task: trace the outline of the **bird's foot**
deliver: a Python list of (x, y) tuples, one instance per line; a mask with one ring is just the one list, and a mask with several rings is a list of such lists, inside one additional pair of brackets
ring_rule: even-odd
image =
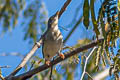
[(46, 63), (45, 64), (49, 66), (50, 65), (50, 61), (48, 60), (44, 62)]
[(60, 53), (59, 55), (63, 60), (65, 57), (63, 53)]

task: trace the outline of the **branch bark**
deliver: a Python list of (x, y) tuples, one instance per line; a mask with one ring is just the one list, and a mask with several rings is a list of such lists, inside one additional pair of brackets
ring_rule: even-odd
[[(25, 80), (31, 77), (37, 73), (45, 70), (58, 63), (64, 60), (61, 58), (59, 57), (53, 61), (51, 61), (51, 64), (49, 66), (45, 64), (40, 66), (39, 67), (24, 73), (17, 76), (12, 77), (11, 80)], [(65, 53), (65, 58), (64, 61), (65, 60), (70, 57), (79, 53), (85, 50), (92, 48), (96, 46), (104, 40), (103, 38), (101, 39), (100, 39), (96, 41), (94, 41), (88, 44), (81, 47), (77, 48), (74, 50), (66, 54)], [(6, 78), (6, 80), (7, 80), (7, 79)]]
[(67, 0), (63, 6), (60, 11), (59, 18), (60, 18), (63, 13), (66, 9), (69, 4), (70, 4), (71, 0)]
[(95, 51), (96, 47), (94, 47), (88, 56), (87, 58), (86, 56), (86, 58), (83, 71), (82, 75), (80, 80), (83, 80), (84, 76), (86, 72), (86, 69), (88, 62), (89, 59), (93, 53)]

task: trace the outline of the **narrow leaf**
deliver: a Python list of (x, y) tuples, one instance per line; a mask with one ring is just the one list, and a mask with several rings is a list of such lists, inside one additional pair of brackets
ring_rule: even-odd
[(94, 7), (94, 0), (90, 0), (91, 13), (92, 22), (94, 27), (94, 30), (96, 34), (97, 37), (100, 33), (98, 29), (98, 27), (97, 22), (95, 18)]
[(84, 0), (83, 11), (83, 15), (84, 17), (83, 22), (86, 28), (88, 29), (89, 23), (89, 1), (88, 0)]

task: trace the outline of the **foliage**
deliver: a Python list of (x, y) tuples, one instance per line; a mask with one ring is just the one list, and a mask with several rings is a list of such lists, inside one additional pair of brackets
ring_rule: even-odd
[(90, 9), (89, 5), (89, 1), (87, 0), (85, 0), (84, 3), (83, 10), (83, 14), (84, 18), (83, 22), (86, 28), (88, 28), (89, 24), (89, 9), (90, 11), (89, 7)]
[[(114, 61), (113, 67), (111, 67), (110, 72), (112, 73), (111, 71), (114, 67), (117, 68), (117, 72), (119, 72), (119, 67), (115, 67), (117, 61), (117, 65), (119, 65), (119, 57), (114, 55), (117, 54), (114, 51), (114, 50), (116, 47), (116, 40), (119, 39), (119, 31), (120, 27), (118, 21), (119, 23), (119, 18), (118, 14), (119, 12), (117, 8), (117, 1), (111, 0), (104, 0), (102, 3), (100, 9), (99, 7), (99, 11), (98, 16), (96, 21), (95, 16), (94, 7), (95, 0), (90, 0), (91, 14), (92, 21), (93, 25), (93, 28), (96, 34), (96, 38), (101, 38), (101, 36), (104, 37), (104, 42), (100, 44), (99, 45), (98, 50), (95, 52), (97, 53), (96, 56), (92, 56), (92, 61), (91, 61), (88, 65), (93, 65), (92, 64), (91, 62), (95, 60), (95, 64), (93, 64), (94, 65), (96, 65), (94, 66), (92, 66), (88, 68), (87, 67), (89, 74), (90, 73), (95, 73), (95, 70), (94, 69), (100, 70), (99, 69), (100, 65), (100, 63), (105, 66), (109, 64), (111, 64), (107, 62), (111, 62), (111, 59), (113, 63)], [(86, 7), (83, 11), (84, 11), (89, 7), (89, 3), (87, 6), (85, 6), (87, 4), (84, 4), (84, 7)], [(85, 26), (86, 26), (87, 22), (88, 21), (83, 21)], [(118, 75), (115, 73), (114, 73), (116, 78), (118, 78)], [(83, 13), (83, 15), (88, 14), (87, 12), (85, 13)], [(85, 3), (86, 0), (84, 0), (84, 3)], [(90, 71), (91, 69), (92, 67), (92, 69), (92, 71)], [(86, 18), (87, 20), (89, 19), (87, 18)], [(95, 69), (95, 66), (97, 67)], [(102, 60), (102, 64), (101, 62)], [(119, 3), (118, 4), (119, 6)], [(114, 56), (116, 57), (113, 57)], [(97, 58), (94, 58), (95, 57)]]
[[(40, 32), (44, 33), (42, 32), (45, 30), (47, 22), (46, 23), (47, 19), (47, 13), (45, 9), (45, 4), (42, 2), (38, 0), (34, 0), (36, 1), (31, 1), (31, 3), (27, 5), (27, 9), (26, 7), (23, 13), (24, 18), (26, 19), (30, 19), (28, 22), (27, 27), (28, 25), (27, 30), (24, 38), (26, 41), (27, 37), (28, 39), (29, 37), (34, 39), (34, 42), (36, 42), (38, 37), (40, 37), (38, 36), (42, 34)], [(24, 25), (26, 24), (24, 23), (23, 23)], [(37, 6), (34, 6), (35, 5)]]
[(115, 54), (116, 53), (112, 50), (116, 48), (116, 41), (119, 37), (119, 32), (118, 19), (118, 15), (117, 10), (118, 12), (117, 7), (117, 2), (112, 0), (108, 0), (110, 1), (104, 1), (102, 5), (102, 6), (99, 11), (98, 22), (101, 23), (100, 26), (102, 28), (102, 32), (104, 39), (105, 39), (103, 44), (101, 44), (102, 49), (101, 47), (102, 52), (103, 56), (102, 54), (103, 63), (105, 63), (105, 54), (106, 54), (110, 61), (111, 57), (114, 63), (115, 62), (116, 62), (117, 59), (114, 59), (113, 57)]
[[(3, 32), (6, 32), (8, 29), (10, 29), (10, 26), (14, 28), (17, 22), (18, 14), (19, 14), (19, 10), (20, 10), (20, 4), (21, 4), (21, 2), (18, 2), (13, 0), (2, 0), (0, 1), (0, 22), (2, 27), (3, 26)], [(16, 3), (18, 3), (16, 4)], [(18, 5), (17, 5), (18, 4)]]
[[(117, 1), (113, 0), (105, 0), (102, 2), (101, 0), (101, 4), (99, 9), (98, 10), (98, 14), (95, 14), (96, 0), (84, 0), (83, 9), (83, 14), (84, 20), (83, 18), (83, 23), (86, 29), (90, 29), (89, 28), (92, 22), (93, 31), (95, 32), (95, 36), (91, 36), (97, 38), (95, 39), (104, 38), (104, 41), (100, 44), (98, 44), (98, 47), (96, 51), (95, 50), (93, 54), (91, 57), (86, 69), (87, 71), (90, 75), (94, 75), (95, 73), (99, 73), (101, 69), (102, 71), (106, 66), (110, 66), (109, 74), (111, 75), (114, 74), (116, 79), (120, 78), (118, 74), (120, 70), (120, 60), (119, 55), (120, 57), (120, 52), (118, 49), (116, 54), (114, 50), (115, 48), (116, 50), (116, 40), (118, 40), (120, 35), (119, 30), (120, 32), (120, 15), (117, 15), (120, 13), (119, 9), (120, 3), (117, 4)], [(26, 0), (1, 0), (0, 3), (0, 26), (2, 26), (2, 31), (5, 32), (19, 26), (23, 26), (25, 34), (24, 39), (34, 39), (30, 41), (32, 41), (36, 42), (40, 36), (44, 31), (46, 27), (47, 21), (47, 11), (45, 8), (45, 4), (40, 0), (33, 0), (29, 2)], [(80, 55), (76, 55), (71, 57), (67, 60), (60, 64), (61, 65), (54, 66), (53, 75), (53, 79), (57, 79), (61, 80), (64, 76), (66, 80), (73, 80), (76, 72), (75, 73), (76, 68), (79, 64), (77, 63), (80, 63), (83, 70), (85, 59), (84, 61), (84, 56), (88, 55), (90, 51), (91, 50), (89, 50), (82, 52)], [(29, 63), (25, 66), (25, 70), (29, 70), (28, 67), (31, 66), (30, 69), (35, 68), (44, 63), (44, 60), (36, 56), (31, 59), (30, 63)], [(44, 80), (49, 78), (50, 70), (51, 69), (47, 70), (44, 70), (46, 71), (37, 74), (30, 79), (32, 80), (36, 79), (40, 80)], [(68, 52), (76, 48), (84, 45), (87, 44), (92, 41), (92, 39), (84, 38), (85, 39), (78, 40), (77, 44), (65, 51)], [(82, 19), (82, 16), (78, 21), (73, 19), (75, 25), (71, 31), (71, 32), (68, 38), (67, 37), (65, 43), (67, 40), (79, 25), (81, 23)], [(85, 80), (88, 79), (88, 75), (84, 77)], [(54, 68), (56, 67), (61, 67), (58, 69)], [(75, 13), (77, 13), (81, 10), (77, 10), (77, 12)], [(1, 70), (0, 72), (0, 77), (1, 75)]]
[[(117, 70), (115, 71), (114, 72), (116, 79), (120, 78), (119, 77), (118, 74), (119, 70), (120, 70), (118, 66), (115, 65), (119, 65), (119, 60), (120, 60), (118, 56), (115, 56), (116, 52), (115, 54), (114, 50), (116, 47), (116, 41), (119, 37), (119, 28), (118, 19), (119, 19), (118, 17), (117, 2), (113, 0), (104, 0), (104, 2), (102, 2), (101, 9), (100, 7), (99, 12), (97, 20), (97, 28), (99, 27), (101, 29), (100, 34), (101, 32), (100, 36), (101, 34), (104, 38), (104, 42), (100, 44), (99, 45), (96, 56), (96, 60), (95, 65), (97, 70), (99, 70), (100, 66), (99, 64), (101, 61), (102, 59), (101, 67), (102, 65), (106, 66), (107, 63), (107, 65), (111, 64), (107, 62), (111, 62), (111, 59), (114, 63), (110, 69), (110, 74), (112, 74), (111, 70), (114, 68)], [(95, 30), (96, 35), (97, 38), (98, 34), (96, 31), (97, 31), (99, 30)], [(93, 26), (94, 24), (94, 18), (93, 20)], [(95, 61), (93, 57), (92, 61)], [(94, 70), (91, 72), (94, 73), (93, 71), (96, 71)], [(91, 10), (93, 10), (92, 8)], [(94, 28), (95, 29), (95, 25)], [(95, 69), (94, 67), (93, 69)], [(96, 24), (96, 21), (95, 22)], [(114, 56), (116, 57), (113, 57)]]
[(25, 29), (25, 34), (24, 38), (25, 40), (30, 38), (33, 39), (33, 40), (30, 41), (33, 41), (34, 40), (35, 43), (36, 39), (37, 41), (38, 35), (42, 35), (40, 34), (45, 30), (47, 21), (47, 10), (45, 8), (45, 4), (41, 1), (43, 0), (33, 0), (29, 2), (30, 1), (24, 0), (1, 0), (0, 3), (0, 26), (2, 26), (2, 31), (5, 32), (8, 30), (11, 30), (16, 27), (21, 26), (19, 27), (24, 27)]

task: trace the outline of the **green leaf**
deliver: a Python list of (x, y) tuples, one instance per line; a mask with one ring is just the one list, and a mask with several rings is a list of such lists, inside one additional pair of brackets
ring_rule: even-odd
[(2, 75), (2, 72), (0, 67), (0, 75)]
[(74, 80), (73, 77), (73, 73), (71, 73), (69, 72), (67, 76), (67, 79), (65, 80)]
[(86, 28), (88, 29), (89, 23), (89, 1), (88, 0), (84, 0), (83, 12), (83, 16), (84, 16), (83, 22)]
[(29, 70), (28, 69), (27, 63), (24, 67), (25, 71)]
[(91, 13), (92, 22), (94, 27), (94, 30), (96, 34), (97, 37), (100, 33), (98, 29), (98, 27), (97, 22), (95, 18), (94, 7), (94, 0), (90, 0)]

